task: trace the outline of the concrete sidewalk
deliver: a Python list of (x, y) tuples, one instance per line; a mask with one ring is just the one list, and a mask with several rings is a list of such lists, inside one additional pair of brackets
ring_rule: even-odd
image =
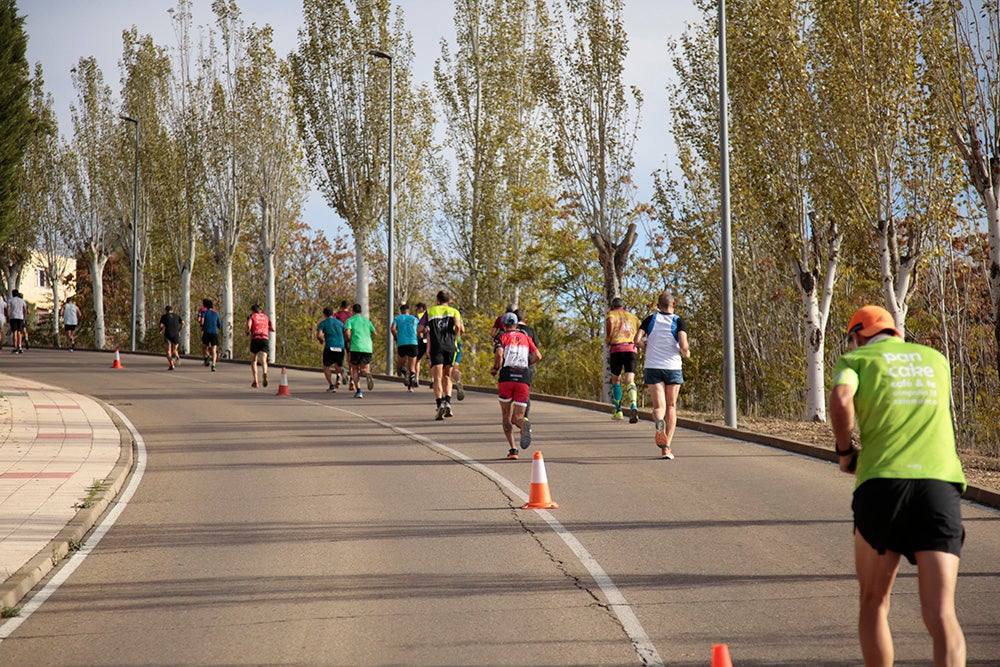
[(118, 493), (132, 467), (132, 442), (127, 430), (100, 403), (83, 395), (0, 373), (0, 580), (0, 607), (12, 607), (80, 542)]

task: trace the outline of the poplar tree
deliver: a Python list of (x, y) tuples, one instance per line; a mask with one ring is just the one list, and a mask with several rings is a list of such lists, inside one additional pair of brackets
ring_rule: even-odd
[[(290, 77), (286, 64), (277, 57), (272, 46), (272, 31), (270, 27), (259, 28), (252, 26), (246, 33), (247, 65), (238, 72), (237, 93), (240, 99), (240, 124), (245, 130), (244, 137), (248, 146), (243, 167), (249, 180), (253, 198), (259, 211), (258, 252), (264, 266), (266, 311), (273, 322), (277, 317), (275, 293), (276, 259), (290, 225), (300, 214), (306, 193), (304, 158), (294, 118), (290, 90)], [(272, 363), (275, 357), (275, 341), (272, 335), (269, 352)]]
[(121, 127), (113, 110), (112, 93), (94, 57), (80, 59), (71, 73), (78, 100), (70, 107), (73, 130), (68, 159), (70, 204), (68, 209), (77, 253), (85, 257), (89, 266), (93, 293), (95, 347), (102, 350), (106, 345), (104, 293), (104, 269), (115, 248), (115, 183), (126, 177), (118, 167), (113, 152), (121, 141)]
[(30, 69), (26, 58), (27, 36), (24, 30), (24, 17), (18, 14), (16, 0), (0, 0), (0, 245), (15, 231), (18, 199), (18, 175), (25, 152), (33, 131), (34, 120), (30, 108), (31, 90)]
[[(312, 177), (326, 201), (348, 225), (354, 236), (356, 287), (355, 299), (365, 313), (369, 313), (369, 256), (387, 204), (388, 142), (380, 139), (388, 122), (388, 94), (385, 86), (379, 86), (374, 59), (368, 52), (372, 48), (394, 54), (402, 42), (389, 28), (390, 6), (388, 0), (305, 0), (303, 4), (304, 27), (300, 28), (298, 50), (289, 56), (293, 74), (293, 93), (299, 129)], [(396, 70), (409, 66), (405, 60), (396, 60)]]
[(551, 128), (554, 139), (554, 158), (565, 188), (564, 203), (592, 240), (604, 275), (603, 291), (606, 305), (621, 294), (624, 271), (637, 236), (635, 220), (641, 215), (635, 199), (635, 186), (632, 179), (635, 141), (642, 101), (641, 93), (636, 87), (626, 88), (623, 78), (628, 42), (622, 16), (623, 0), (566, 0), (567, 26), (555, 26), (550, 35), (550, 47), (544, 50), (546, 62), (538, 77), (539, 87), (551, 114)]

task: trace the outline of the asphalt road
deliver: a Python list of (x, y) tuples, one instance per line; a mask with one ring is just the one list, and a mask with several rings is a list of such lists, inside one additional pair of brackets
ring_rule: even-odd
[[(123, 355), (124, 370), (110, 370), (111, 354), (34, 350), (4, 360), (4, 371), (95, 396), (125, 412), (144, 437), (149, 461), (138, 491), (107, 536), (61, 588), (0, 646), (0, 665), (642, 665), (709, 665), (713, 643), (727, 643), (736, 665), (858, 665), (850, 509), (851, 480), (831, 464), (719, 437), (681, 430), (675, 440), (676, 461), (660, 461), (649, 424), (612, 423), (606, 414), (539, 402), (532, 405), (536, 450), (542, 450), (551, 493), (561, 508), (547, 512), (519, 510), (531, 479), (531, 458), (507, 462), (495, 397), (470, 391), (452, 419), (435, 422), (433, 397), (426, 387), (410, 395), (397, 383), (382, 381), (362, 400), (325, 393), (321, 374), (289, 370), (290, 397), (276, 397), (279, 373), (273, 368), (270, 388), (251, 390), (247, 366), (221, 363), (217, 373), (187, 359), (172, 373), (160, 357)], [(959, 584), (959, 615), (967, 636), (970, 666), (1000, 664), (1000, 519), (998, 513), (966, 504), (967, 541)], [(915, 568), (902, 566), (891, 613), (898, 665), (929, 664), (930, 643), (920, 619)]]

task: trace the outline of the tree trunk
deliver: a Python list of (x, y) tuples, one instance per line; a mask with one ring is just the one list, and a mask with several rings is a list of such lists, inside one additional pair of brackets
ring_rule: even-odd
[(368, 264), (364, 256), (363, 247), (361, 240), (357, 238), (357, 234), (355, 234), (355, 249), (356, 271), (357, 284), (356, 285), (356, 303), (360, 304), (362, 309), (362, 314), (369, 318), (369, 271)]
[(141, 347), (142, 343), (145, 339), (147, 334), (146, 307), (147, 307), (144, 286), (144, 268), (142, 264), (137, 264), (136, 279), (137, 285), (135, 289), (136, 300), (137, 336), (137, 346)]
[[(90, 267), (92, 285), (94, 313), (94, 329), (95, 349), (105, 349), (106, 343), (103, 291), (103, 272), (107, 259), (92, 256), (87, 260)], [(120, 340), (115, 342), (120, 345)]]
[(180, 308), (175, 310), (182, 318), (185, 324), (180, 333), (180, 349), (182, 354), (190, 354), (190, 336), (192, 328), (191, 315), (191, 295), (192, 269), (190, 263), (182, 269), (181, 276), (181, 301)]
[[(630, 251), (637, 237), (635, 223), (630, 223), (622, 240), (616, 243), (595, 232), (591, 234), (591, 239), (597, 251), (604, 278), (604, 285), (605, 311), (609, 310), (611, 301), (621, 295), (622, 279)], [(611, 395), (610, 360), (610, 350), (605, 346), (605, 358), (603, 366), (601, 395), (600, 400), (604, 400)]]
[[(277, 329), (276, 318), (275, 275), (275, 260), (274, 253), (266, 250), (264, 254), (265, 270), (266, 311), (272, 323)], [(276, 359), (276, 332), (273, 331), (269, 333), (269, 362), (274, 364)]]
[(233, 358), (234, 338), (233, 334), (234, 330), (234, 305), (233, 282), (233, 261), (231, 257), (226, 259), (223, 268), (223, 312), (223, 324), (224, 328), (223, 345), (223, 357), (229, 359)]
[(59, 334), (60, 293), (58, 280), (53, 280), (51, 288), (53, 299), (53, 307), (51, 321), (52, 343), (54, 347), (60, 347)]

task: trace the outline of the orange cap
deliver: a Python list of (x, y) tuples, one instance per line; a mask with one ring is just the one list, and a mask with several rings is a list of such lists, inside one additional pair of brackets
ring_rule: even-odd
[(856, 311), (848, 324), (848, 334), (856, 332), (867, 338), (874, 336), (886, 330), (891, 330), (897, 337), (902, 337), (891, 314), (885, 309), (879, 306), (867, 305)]

